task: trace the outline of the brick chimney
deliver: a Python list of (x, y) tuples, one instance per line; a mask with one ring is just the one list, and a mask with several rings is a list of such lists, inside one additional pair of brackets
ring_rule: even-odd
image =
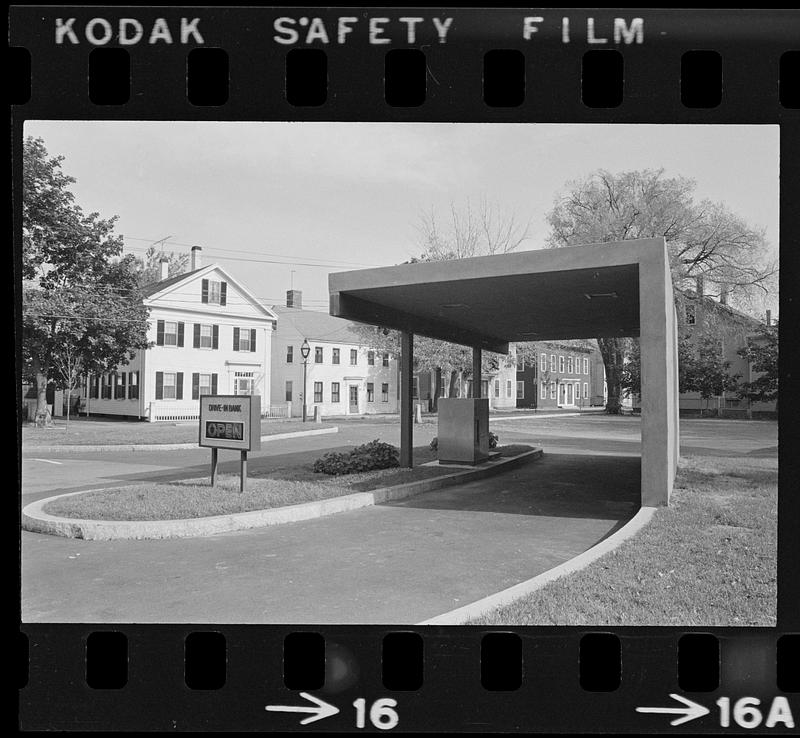
[(702, 275), (696, 277), (695, 282), (696, 280), (696, 291), (698, 299), (704, 297), (704, 279)]
[(166, 256), (162, 256), (159, 260), (160, 272), (160, 280), (166, 280), (169, 275), (169, 261)]
[(287, 291), (286, 296), (286, 306), (299, 309), (302, 309), (302, 291), (292, 289)]
[(193, 246), (191, 249), (191, 272), (201, 268), (202, 264), (202, 248), (199, 246)]
[(771, 326), (771, 310), (767, 309), (766, 312), (766, 326), (769, 327)]
[(719, 303), (722, 305), (727, 305), (728, 301), (728, 293), (729, 289), (727, 285), (723, 284), (720, 290)]

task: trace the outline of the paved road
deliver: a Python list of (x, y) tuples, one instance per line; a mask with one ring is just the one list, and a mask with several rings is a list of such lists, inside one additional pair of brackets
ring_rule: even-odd
[[(566, 418), (492, 424), (503, 442), (539, 442), (545, 449), (545, 458), (489, 480), (418, 496), (404, 501), (278, 527), (199, 538), (162, 541), (80, 541), (24, 532), (22, 537), (23, 621), (85, 622), (416, 623), (536, 575), (588, 548), (627, 520), (638, 509), (639, 425), (635, 419)], [(203, 451), (51, 456), (61, 466), (26, 457), (25, 502), (69, 485), (102, 484), (152, 477), (174, 477), (208, 470)], [(683, 421), (681, 454), (774, 455), (777, 441), (777, 424), (710, 421)], [(374, 428), (362, 427), (339, 437), (319, 437), (272, 443), (252, 463), (269, 464), (305, 449), (370, 440)], [(380, 438), (392, 441), (390, 428), (381, 428)], [(422, 428), (416, 442), (434, 431)], [(33, 487), (30, 470), (35, 468), (38, 487)]]

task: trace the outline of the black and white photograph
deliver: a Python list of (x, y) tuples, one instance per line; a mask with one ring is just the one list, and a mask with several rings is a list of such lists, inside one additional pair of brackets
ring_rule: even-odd
[(779, 125), (27, 120), (24, 126), (22, 169), (21, 340), (21, 615), (23, 623), (402, 624), (516, 626), (775, 626), (777, 614)]

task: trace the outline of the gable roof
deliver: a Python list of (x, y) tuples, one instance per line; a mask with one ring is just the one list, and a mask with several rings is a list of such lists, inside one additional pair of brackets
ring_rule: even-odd
[(141, 291), (145, 299), (153, 298), (166, 292), (189, 280), (214, 271), (219, 272), (237, 291), (241, 293), (266, 314), (269, 319), (275, 320), (276, 314), (255, 297), (244, 285), (232, 276), (224, 269), (216, 263), (211, 264), (144, 286)]
[(680, 290), (683, 296), (695, 301), (702, 301), (703, 305), (716, 310), (728, 317), (736, 319), (740, 323), (746, 323), (754, 327), (764, 324), (764, 321), (754, 317), (734, 308), (729, 305), (721, 303), (705, 295), (701, 297), (696, 291), (690, 289)]
[(310, 340), (359, 344), (363, 342), (358, 334), (350, 328), (358, 325), (352, 321), (332, 316), (325, 312), (316, 311), (273, 305), (271, 309), (279, 317), (279, 327), (282, 321), (286, 321), (292, 324), (301, 335)]
[(171, 286), (176, 284), (189, 277), (203, 270), (202, 266), (201, 268), (192, 271), (182, 273), (166, 279), (144, 285), (141, 289), (142, 295), (145, 297), (149, 297)]

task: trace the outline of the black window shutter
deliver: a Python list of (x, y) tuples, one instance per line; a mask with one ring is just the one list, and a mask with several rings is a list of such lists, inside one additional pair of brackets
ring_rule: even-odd
[(178, 322), (177, 327), (178, 331), (177, 338), (177, 347), (184, 347), (184, 322)]
[(208, 279), (202, 279), (201, 298), (202, 303), (208, 303)]
[(215, 373), (213, 373), (211, 379), (212, 380), (211, 387), (211, 391), (212, 395), (216, 395), (217, 393), (217, 379), (218, 375)]
[(183, 399), (183, 372), (176, 372), (176, 399), (180, 400)]
[(121, 399), (127, 399), (127, 372), (121, 372), (122, 383), (121, 394)]
[(156, 372), (156, 376), (155, 399), (159, 400), (163, 399), (163, 372)]
[(160, 346), (164, 344), (164, 320), (157, 320), (157, 333), (156, 344)]
[(238, 352), (239, 348), (239, 333), (240, 329), (238, 327), (234, 327), (233, 334), (233, 350)]
[(199, 399), (199, 373), (192, 373), (192, 399), (194, 400)]
[(219, 325), (212, 325), (212, 349), (219, 349)]
[(226, 306), (226, 301), (227, 283), (222, 280), (220, 288), (220, 306)]
[(256, 352), (256, 329), (250, 329), (250, 352)]
[(193, 329), (193, 348), (200, 348), (200, 331), (201, 327), (200, 324), (194, 324)]

